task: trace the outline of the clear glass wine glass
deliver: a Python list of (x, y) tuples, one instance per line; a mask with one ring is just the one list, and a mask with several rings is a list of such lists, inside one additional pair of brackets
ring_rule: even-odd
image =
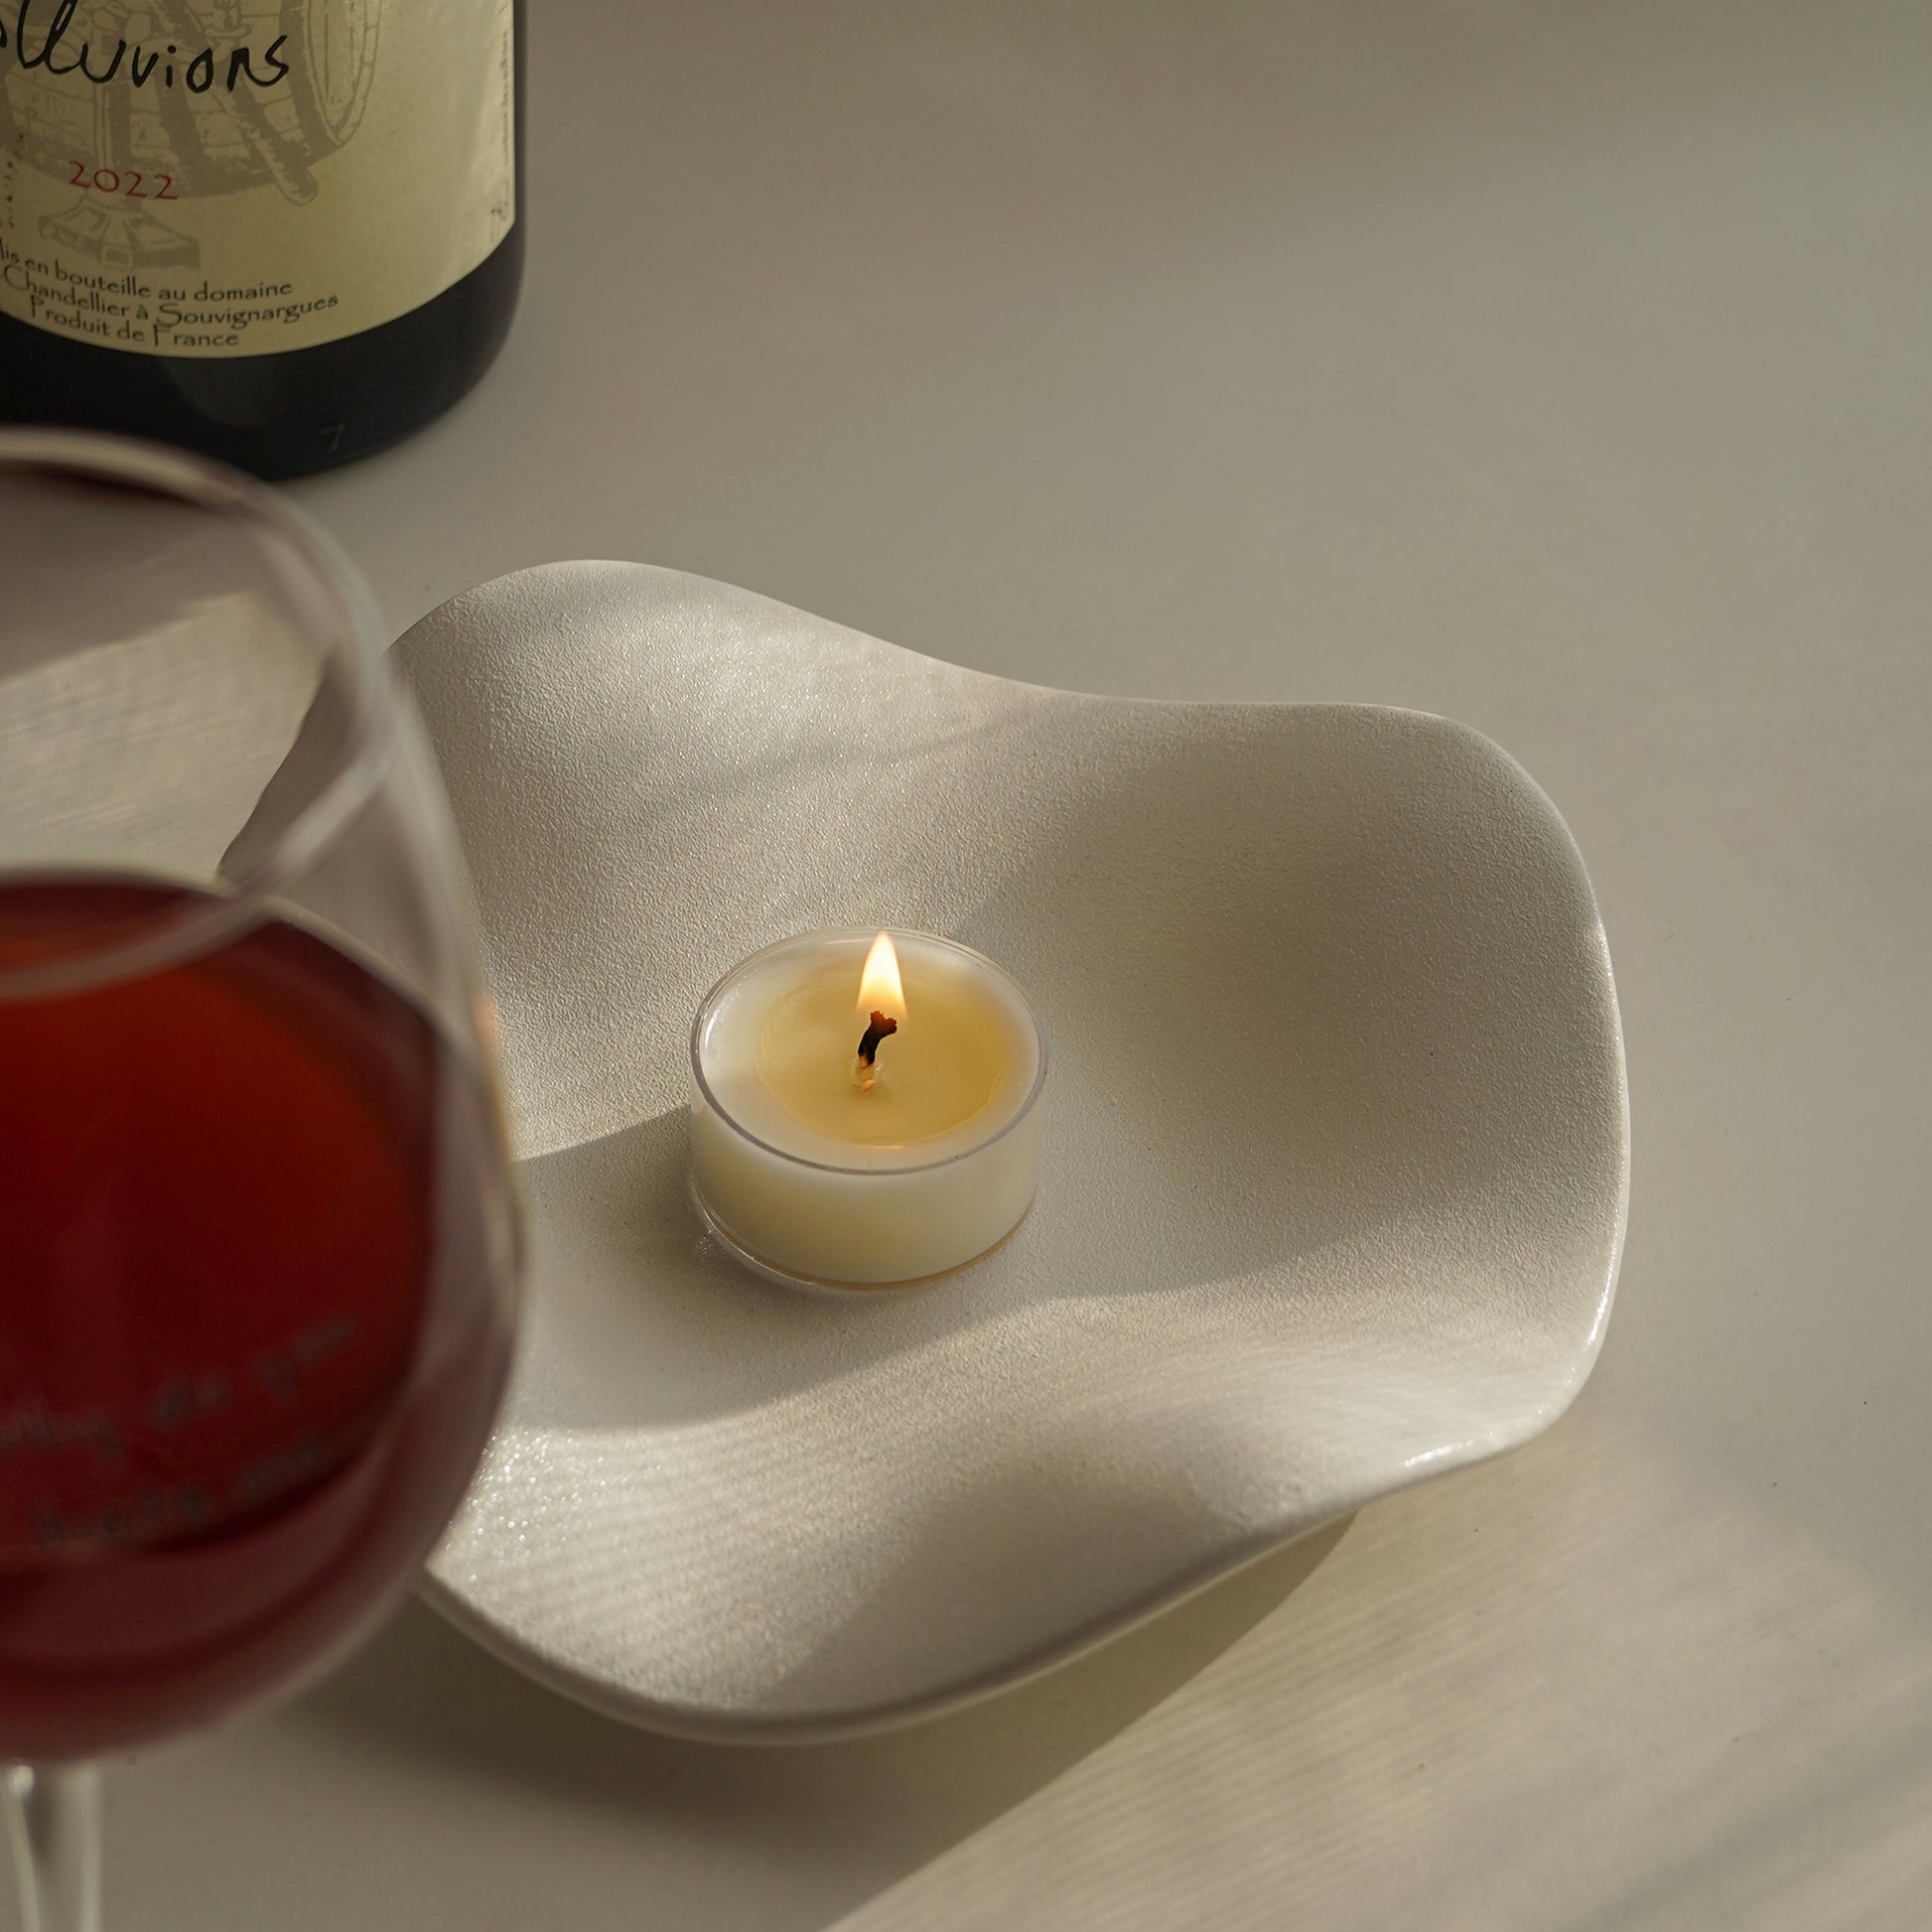
[(106, 438), (0, 431), (0, 1740), (30, 1928), (81, 1932), (99, 1917), (94, 1760), (288, 1694), (336, 1662), (397, 1602), (458, 1504), (482, 1450), (504, 1380), (519, 1268), (518, 1235), (461, 862), (433, 765), (406, 698), (389, 683), (366, 591), (328, 540), (286, 504), (243, 478), (170, 451)]

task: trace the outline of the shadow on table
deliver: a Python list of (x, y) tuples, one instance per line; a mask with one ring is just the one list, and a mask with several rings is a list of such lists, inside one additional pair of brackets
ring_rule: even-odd
[(953, 1714), (882, 1734), (825, 1744), (754, 1747), (705, 1744), (648, 1734), (572, 1705), (491, 1658), (419, 1602), (411, 1605), (359, 1658), (298, 1707), (292, 1719), (345, 1735), (357, 1746), (534, 1787), (561, 1804), (693, 1819), (713, 1841), (743, 1837), (743, 1856), (757, 1858), (760, 1844), (809, 1841), (835, 1852), (852, 1876), (852, 1893), (818, 1921), (831, 1922), (1028, 1798), (1159, 1704), (1271, 1613), (1311, 1576), (1340, 1541), (1352, 1516), (1269, 1555), (1176, 1607), (1043, 1677)]

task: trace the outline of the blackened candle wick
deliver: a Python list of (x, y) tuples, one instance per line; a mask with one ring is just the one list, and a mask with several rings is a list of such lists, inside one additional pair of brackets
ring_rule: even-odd
[(877, 1048), (882, 1039), (897, 1032), (897, 1021), (875, 1009), (870, 1016), (870, 1024), (862, 1036), (858, 1049), (858, 1056), (861, 1062), (869, 1067), (875, 1063)]

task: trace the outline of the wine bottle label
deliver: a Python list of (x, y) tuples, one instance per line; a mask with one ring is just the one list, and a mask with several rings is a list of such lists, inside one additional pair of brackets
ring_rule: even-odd
[(418, 308), (476, 268), (507, 234), (515, 214), (513, 0), (0, 0), (0, 312), (73, 340), (134, 353), (218, 358), (286, 351), (362, 332)]

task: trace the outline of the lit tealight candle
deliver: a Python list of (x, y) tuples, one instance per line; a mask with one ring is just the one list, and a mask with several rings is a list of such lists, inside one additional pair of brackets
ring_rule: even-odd
[(808, 932), (743, 960), (701, 1004), (692, 1035), (692, 1181), (698, 1208), (721, 1241), (762, 1272), (814, 1286), (860, 1288), (906, 1284), (962, 1266), (999, 1244), (1027, 1213), (1037, 1184), (1044, 1043), (1031, 1006), (1007, 973), (967, 947), (930, 935), (852, 930)]

